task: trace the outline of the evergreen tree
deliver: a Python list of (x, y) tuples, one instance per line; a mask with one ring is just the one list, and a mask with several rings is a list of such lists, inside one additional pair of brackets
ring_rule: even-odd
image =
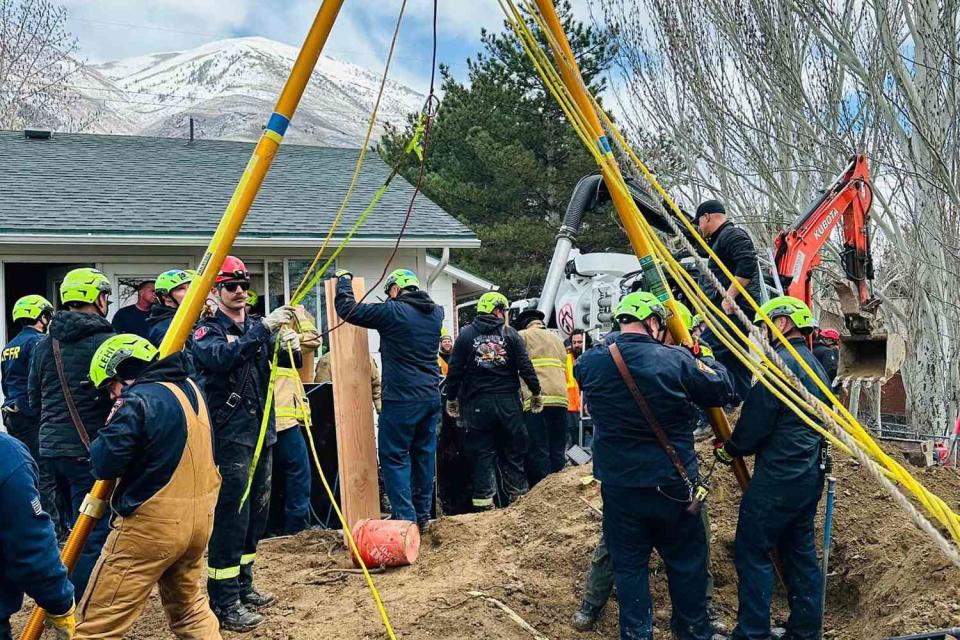
[[(441, 67), (442, 103), (430, 129), (426, 171), (423, 182), (424, 193), (476, 232), (482, 243), (482, 249), (454, 251), (455, 263), (500, 285), (510, 299), (539, 295), (558, 231), (572, 190), (580, 178), (598, 170), (594, 160), (584, 147), (509, 28), (505, 34), (482, 33), (483, 51), (467, 61), (468, 81), (463, 83), (455, 79), (446, 67)], [(566, 0), (557, 9), (588, 88), (598, 95), (606, 88), (602, 72), (609, 66), (613, 52), (609, 33), (576, 21)], [(578, 244), (581, 250), (626, 250), (629, 244), (609, 210), (586, 216)], [(413, 115), (404, 131), (388, 128), (380, 147), (381, 155), (392, 165), (401, 156), (417, 118)], [(412, 181), (417, 177), (416, 157), (404, 160), (403, 174)], [(540, 43), (548, 51), (547, 41)]]

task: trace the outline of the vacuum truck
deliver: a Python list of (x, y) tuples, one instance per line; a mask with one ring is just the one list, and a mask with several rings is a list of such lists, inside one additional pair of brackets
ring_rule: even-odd
[[(821, 262), (821, 250), (832, 239), (834, 230), (842, 225), (841, 265), (848, 282), (834, 282), (847, 332), (841, 338), (841, 353), (838, 380), (885, 381), (900, 369), (906, 354), (903, 338), (882, 332), (878, 318), (879, 301), (870, 294), (874, 272), (870, 244), (869, 217), (872, 195), (867, 160), (862, 154), (851, 157), (845, 169), (789, 227), (779, 232), (773, 241), (773, 267), (764, 274), (765, 292), (772, 296), (784, 294), (797, 297), (813, 307), (813, 272)], [(644, 270), (635, 255), (605, 252), (582, 254), (576, 246), (584, 215), (606, 204), (610, 198), (601, 176), (596, 174), (583, 177), (575, 187), (557, 237), (557, 242), (540, 297), (517, 301), (513, 306), (516, 313), (532, 306), (544, 313), (550, 325), (567, 338), (575, 329), (582, 329), (597, 337), (611, 330), (613, 322), (612, 312), (623, 295), (643, 287)], [(628, 180), (628, 187), (641, 213), (657, 232), (672, 236), (676, 233), (667, 221), (668, 213), (636, 182)], [(699, 279), (698, 261), (691, 257), (679, 258), (681, 265)], [(702, 288), (712, 293), (711, 285), (701, 282)]]

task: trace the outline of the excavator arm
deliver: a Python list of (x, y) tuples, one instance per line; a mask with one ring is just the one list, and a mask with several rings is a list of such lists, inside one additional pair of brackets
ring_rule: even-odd
[(812, 306), (812, 278), (814, 269), (822, 262), (821, 251), (838, 225), (842, 225), (841, 264), (850, 286), (842, 282), (834, 282), (848, 334), (842, 337), (838, 379), (863, 380), (886, 380), (899, 370), (905, 356), (905, 344), (899, 336), (886, 334), (876, 328), (876, 313), (879, 303), (871, 296), (870, 284), (874, 277), (868, 221), (873, 196), (866, 156), (858, 154), (852, 157), (844, 170), (814, 203), (789, 227), (778, 234), (774, 242), (775, 267), (786, 294), (799, 298)]
[[(774, 253), (777, 271), (786, 293), (805, 301), (809, 306), (812, 302), (812, 277), (814, 269), (820, 264), (822, 247), (830, 240), (834, 228), (842, 224), (843, 238), (841, 261), (846, 276), (856, 290), (856, 297), (860, 307), (870, 306), (869, 282), (874, 277), (867, 222), (872, 201), (872, 196), (867, 159), (863, 154), (852, 157), (846, 168), (815, 202), (788, 228), (780, 232), (774, 240)], [(852, 332), (870, 333), (867, 327), (850, 328)]]

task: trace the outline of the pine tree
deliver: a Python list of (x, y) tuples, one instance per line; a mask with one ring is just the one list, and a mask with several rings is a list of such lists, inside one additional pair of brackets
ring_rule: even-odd
[[(499, 284), (509, 298), (538, 296), (571, 191), (582, 176), (598, 171), (595, 162), (579, 140), (510, 29), (504, 34), (482, 33), (483, 51), (467, 61), (468, 82), (457, 81), (446, 67), (441, 67), (442, 103), (430, 129), (426, 171), (422, 187), (425, 194), (476, 232), (483, 245), (479, 250), (456, 250), (453, 259), (457, 264)], [(606, 86), (602, 75), (614, 54), (609, 33), (576, 21), (566, 0), (557, 9), (588, 88), (599, 96)], [(627, 241), (608, 210), (587, 216), (578, 246), (584, 251), (628, 248)], [(413, 115), (404, 131), (388, 128), (379, 149), (390, 164), (400, 157), (417, 119)], [(415, 179), (417, 167), (409, 157), (405, 162), (403, 172), (408, 179)]]

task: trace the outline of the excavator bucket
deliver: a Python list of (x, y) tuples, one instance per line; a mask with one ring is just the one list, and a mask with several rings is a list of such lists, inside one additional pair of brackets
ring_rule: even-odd
[(837, 292), (844, 321), (851, 335), (841, 335), (840, 358), (837, 377), (841, 380), (886, 381), (899, 371), (905, 359), (906, 347), (903, 338), (897, 335), (873, 330), (877, 303), (872, 301), (861, 306), (860, 300), (845, 282), (834, 282), (834, 287)]
[(847, 335), (841, 336), (838, 379), (856, 379), (885, 381), (898, 372), (904, 361), (906, 352), (904, 340), (900, 336), (893, 334), (874, 333), (865, 335)]

